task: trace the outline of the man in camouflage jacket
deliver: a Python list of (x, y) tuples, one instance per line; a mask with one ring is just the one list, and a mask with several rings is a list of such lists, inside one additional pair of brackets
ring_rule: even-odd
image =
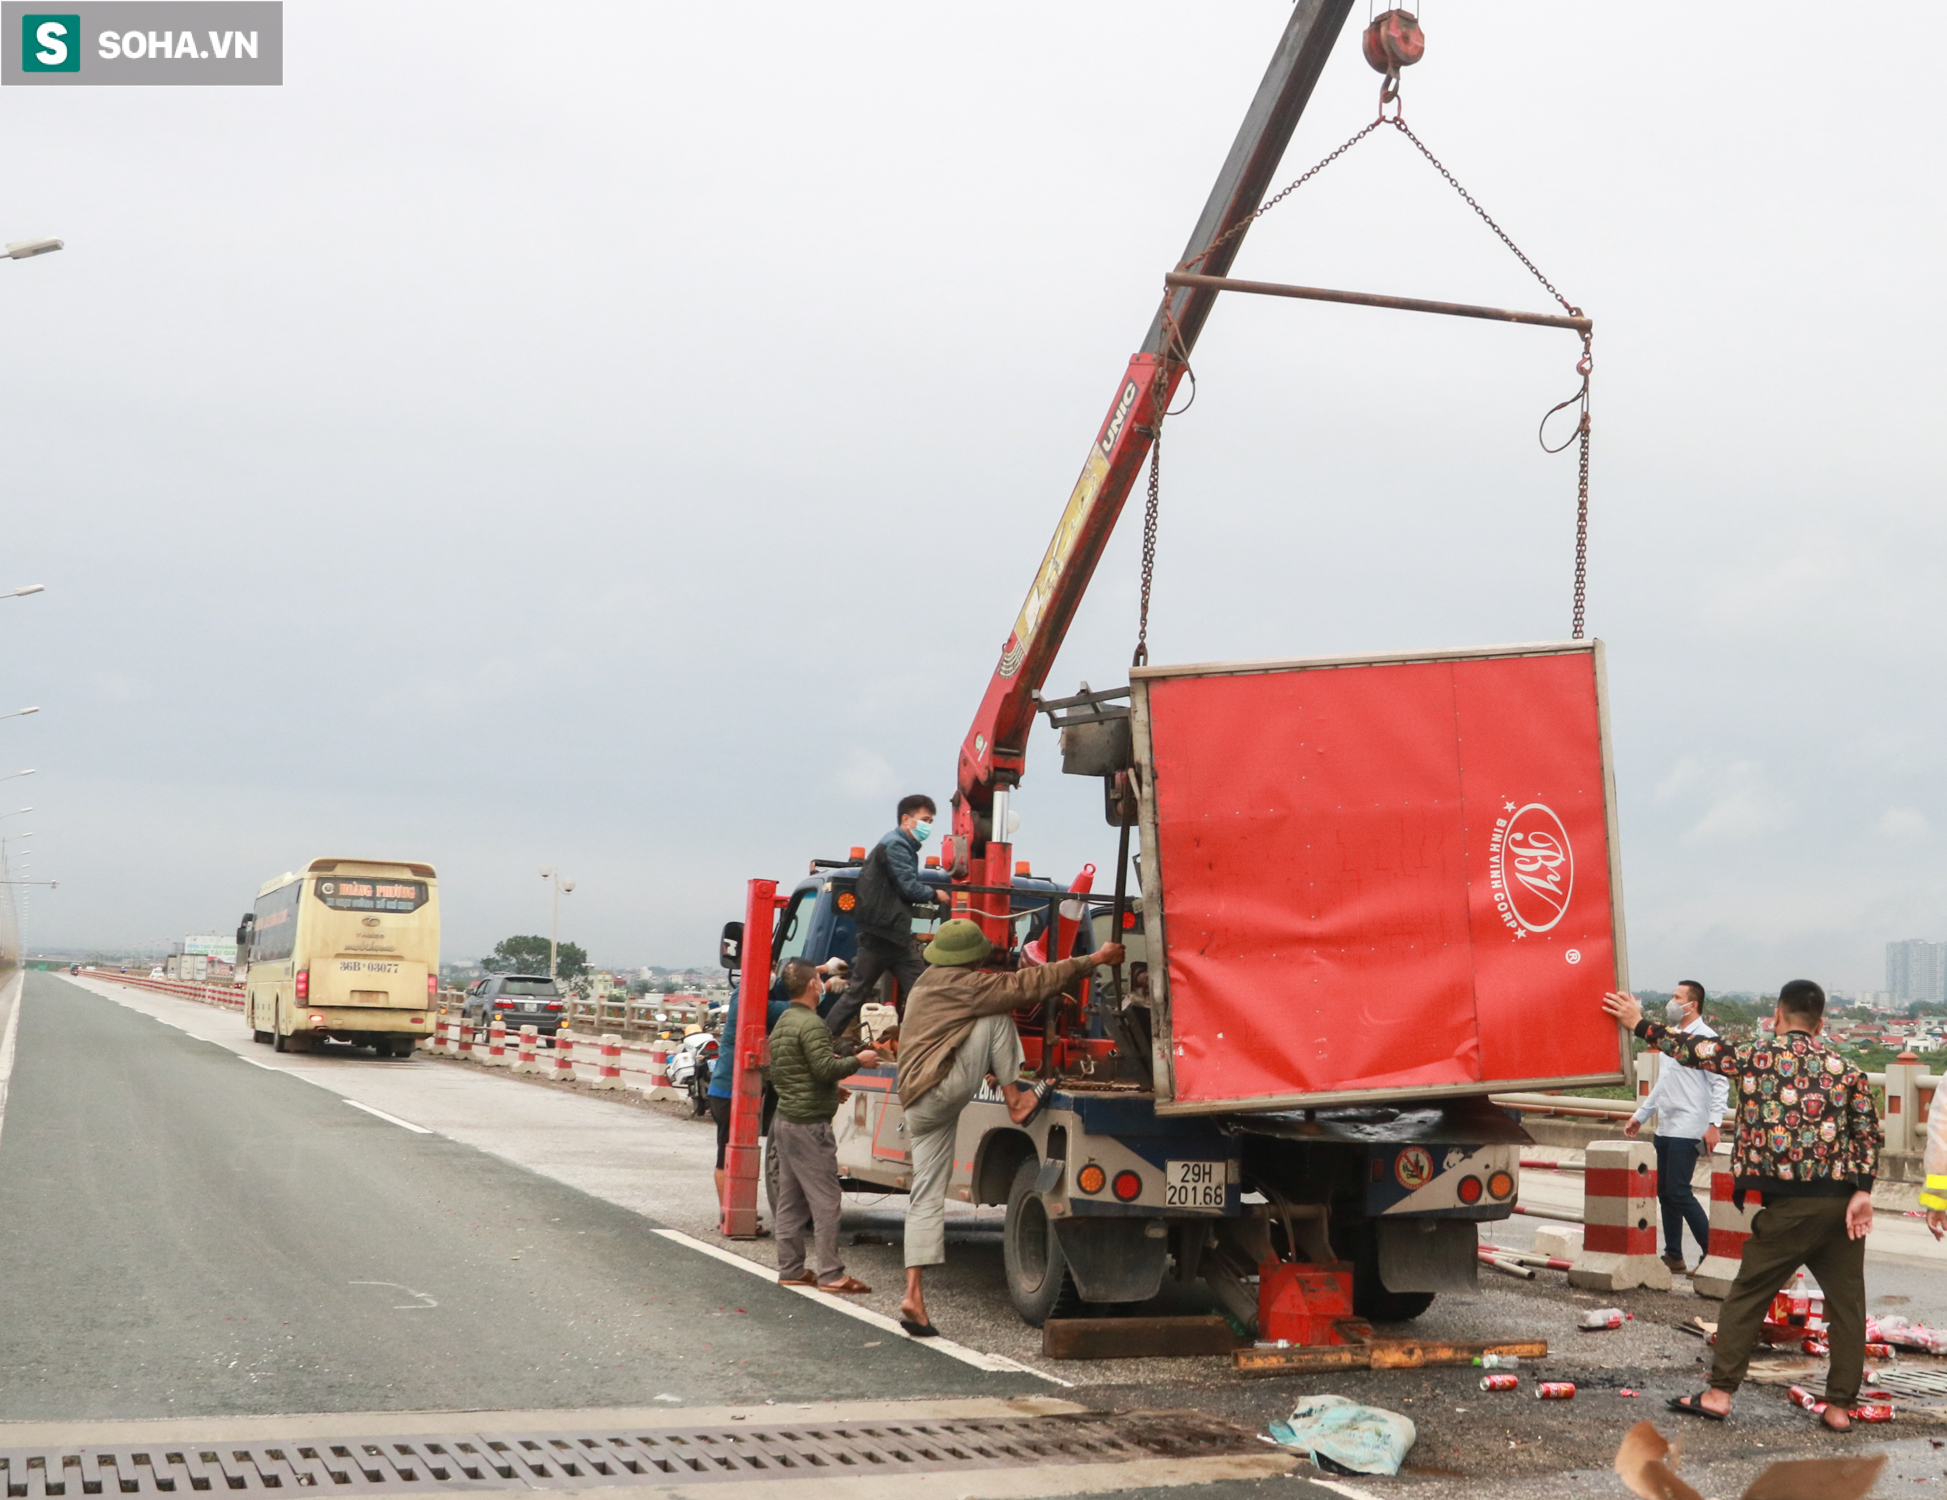
[(1872, 1225), (1872, 1194), (1883, 1131), (1866, 1076), (1821, 1038), (1825, 992), (1811, 980), (1793, 980), (1781, 987), (1771, 1033), (1745, 1044), (1685, 1033), (1645, 1020), (1634, 996), (1611, 993), (1602, 1001), (1606, 1012), (1683, 1066), (1723, 1074), (1733, 1082), (1736, 1132), (1731, 1165), (1738, 1203), (1754, 1192), (1763, 1195), (1733, 1288), (1721, 1306), (1709, 1391), (1671, 1401), (1672, 1409), (1719, 1420), (1728, 1414), (1771, 1300), (1803, 1266), (1814, 1274), (1824, 1294), (1830, 1351), (1824, 1422), (1836, 1431), (1848, 1427), (1863, 1375), (1865, 1331), (1864, 1240)]

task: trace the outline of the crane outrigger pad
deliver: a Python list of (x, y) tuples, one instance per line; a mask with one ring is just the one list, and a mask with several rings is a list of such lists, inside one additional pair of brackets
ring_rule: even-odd
[(1625, 1040), (1597, 1004), (1603, 992), (1627, 986), (1602, 644), (1579, 641), (1449, 652), (1134, 669), (1131, 682), (1159, 1113), (1288, 1108), (1620, 1082)]

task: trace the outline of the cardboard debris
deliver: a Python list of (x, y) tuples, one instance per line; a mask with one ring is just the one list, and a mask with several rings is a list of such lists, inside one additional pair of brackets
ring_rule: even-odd
[[(1872, 1490), (1887, 1461), (1885, 1454), (1870, 1458), (1847, 1457), (1785, 1461), (1768, 1466), (1745, 1491), (1742, 1500), (1860, 1500)], [(1615, 1458), (1614, 1468), (1628, 1488), (1643, 1500), (1702, 1500), (1702, 1496), (1675, 1473), (1682, 1446), (1668, 1442), (1650, 1421), (1638, 1422), (1625, 1436)]]

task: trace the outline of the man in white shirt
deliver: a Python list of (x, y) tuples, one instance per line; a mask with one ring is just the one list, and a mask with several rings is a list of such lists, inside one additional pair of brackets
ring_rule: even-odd
[[(1729, 1080), (1724, 1075), (1669, 1064), (1660, 1066), (1656, 1084), (1623, 1130), (1633, 1139), (1652, 1115), (1658, 1120), (1653, 1143), (1657, 1156), (1659, 1198), (1662, 1212), (1665, 1262), (1675, 1273), (1687, 1270), (1682, 1255), (1682, 1228), (1687, 1224), (1699, 1247), (1700, 1258), (1708, 1253), (1709, 1217), (1691, 1185), (1700, 1153), (1715, 1152), (1728, 1102)], [(1682, 980), (1666, 1009), (1668, 1024), (1690, 1034), (1714, 1037), (1717, 1033), (1700, 1018), (1706, 995), (1700, 983)]]

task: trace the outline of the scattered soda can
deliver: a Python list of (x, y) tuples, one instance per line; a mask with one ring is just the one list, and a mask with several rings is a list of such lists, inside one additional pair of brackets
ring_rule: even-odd
[(1601, 1331), (1618, 1329), (1633, 1316), (1620, 1309), (1609, 1308), (1589, 1311), (1582, 1314), (1578, 1320), (1578, 1328), (1587, 1331)]
[(1628, 1398), (1634, 1398), (1639, 1397), (1640, 1392), (1629, 1388), (1621, 1388), (1618, 1392), (1619, 1397)]
[(1571, 1382), (1539, 1382), (1535, 1388), (1536, 1398), (1540, 1400), (1572, 1400), (1576, 1393), (1576, 1386)]
[(1895, 1357), (1893, 1346), (1887, 1343), (1877, 1342), (1869, 1342), (1864, 1347), (1865, 1357), (1879, 1359), (1889, 1359)]
[(1808, 1337), (1801, 1341), (1801, 1349), (1805, 1354), (1817, 1357), (1826, 1357), (1829, 1353), (1829, 1346), (1823, 1341), (1817, 1338)]
[(1894, 1407), (1889, 1403), (1871, 1403), (1853, 1407), (1848, 1414), (1853, 1420), (1870, 1423), (1894, 1421)]
[(1793, 1385), (1788, 1390), (1788, 1398), (1796, 1405), (1807, 1411), (1818, 1413), (1824, 1410), (1825, 1404), (1803, 1388)]
[(1480, 1390), (1498, 1392), (1517, 1390), (1519, 1384), (1519, 1377), (1512, 1374), (1490, 1374), (1482, 1378), (1479, 1383)]

